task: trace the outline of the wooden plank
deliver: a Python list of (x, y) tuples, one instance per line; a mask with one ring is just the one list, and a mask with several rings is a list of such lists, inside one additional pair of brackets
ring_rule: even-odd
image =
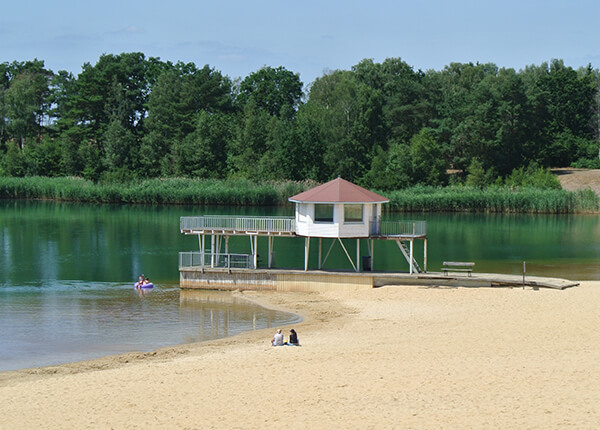
[(456, 266), (460, 267), (461, 266), (466, 266), (464, 267), (470, 266), (472, 267), (476, 264), (473, 262), (443, 262), (443, 265), (446, 266)]

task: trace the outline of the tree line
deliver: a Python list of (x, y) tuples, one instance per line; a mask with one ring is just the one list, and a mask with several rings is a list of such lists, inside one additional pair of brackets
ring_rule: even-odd
[(543, 167), (599, 167), (599, 73), (589, 65), (576, 70), (557, 59), (517, 71), (492, 64), (452, 63), (441, 70), (418, 71), (397, 57), (378, 63), (366, 58), (348, 70), (327, 72), (305, 87), (298, 74), (283, 67), (264, 67), (236, 81), (207, 65), (199, 67), (192, 63), (173, 63), (137, 53), (103, 54), (95, 64), (85, 63), (77, 76), (65, 71), (52, 72), (39, 60), (0, 64), (0, 176), (77, 176), (104, 182), (166, 177), (218, 178), (244, 178), (254, 180), (307, 180), (323, 181), (339, 176), (374, 189), (400, 189), (417, 184), (438, 185), (464, 181), (470, 172), (491, 182), (533, 165)]

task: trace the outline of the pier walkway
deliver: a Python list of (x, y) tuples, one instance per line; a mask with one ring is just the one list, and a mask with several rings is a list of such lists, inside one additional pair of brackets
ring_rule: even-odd
[(364, 272), (316, 270), (268, 269), (256, 269), (252, 270), (231, 268), (180, 267), (180, 288), (185, 289), (263, 290), (296, 291), (320, 291), (370, 288), (386, 286), (464, 287), (521, 287), (563, 289), (579, 285), (580, 283), (564, 279), (533, 276), (526, 276), (524, 281), (522, 275), (514, 275), (487, 273), (474, 273), (469, 277), (463, 274), (447, 275), (441, 272), (433, 272), (412, 274), (391, 272)]
[[(205, 215), (205, 216), (180, 217), (180, 233), (191, 235), (203, 234), (240, 235), (279, 236), (296, 236), (296, 221), (294, 217), (272, 217)], [(369, 238), (386, 239), (419, 239), (426, 238), (427, 232), (427, 226), (425, 221), (383, 221), (379, 220), (369, 222)]]

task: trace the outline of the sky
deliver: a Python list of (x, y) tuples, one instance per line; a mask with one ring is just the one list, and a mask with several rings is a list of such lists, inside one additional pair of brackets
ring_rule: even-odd
[(366, 1), (340, 0), (254, 0), (194, 0), (152, 0), (56, 1), (6, 1), (0, 12), (0, 63), (36, 59), (44, 60), (46, 67), (54, 71), (66, 70), (78, 75), (84, 63), (95, 64), (102, 54), (118, 54), (124, 52), (142, 52), (148, 57), (158, 57), (162, 60), (193, 62), (200, 68), (206, 64), (232, 78), (243, 78), (265, 66), (282, 67), (296, 73), (306, 85), (331, 70), (348, 70), (366, 57), (380, 63), (387, 58), (400, 58), (417, 70), (440, 70), (452, 62), (494, 63), (500, 67), (519, 69), (556, 58), (575, 68), (589, 64), (600, 69), (600, 1), (512, 0), (497, 1), (477, 0)]

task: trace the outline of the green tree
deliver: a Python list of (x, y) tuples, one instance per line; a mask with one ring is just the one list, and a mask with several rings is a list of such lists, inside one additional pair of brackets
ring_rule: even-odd
[(276, 68), (268, 67), (264, 67), (248, 76), (241, 82), (237, 101), (242, 106), (246, 105), (251, 99), (257, 108), (266, 111), (269, 115), (279, 117), (283, 114), (289, 119), (294, 114), (300, 103), (302, 95), (302, 83), (298, 74), (290, 71), (281, 66)]
[(413, 185), (413, 169), (410, 146), (404, 144), (394, 143), (389, 146), (388, 152), (378, 147), (376, 156), (372, 159), (371, 168), (363, 179), (362, 184), (367, 187), (382, 190), (393, 190), (406, 188)]
[[(168, 174), (181, 168), (173, 165), (174, 146), (183, 142), (189, 134), (195, 131), (198, 121), (197, 116), (203, 112), (212, 114), (231, 113), (233, 109), (232, 85), (230, 80), (208, 66), (199, 69), (192, 63), (179, 63), (166, 69), (158, 78), (150, 95), (148, 105), (149, 109), (145, 127), (146, 133), (142, 141), (142, 146), (140, 151), (141, 163), (144, 167), (144, 175), (149, 176), (157, 176), (161, 174)], [(197, 136), (190, 139), (196, 140)]]
[(349, 180), (359, 180), (368, 170), (377, 146), (381, 146), (379, 139), (381, 135), (380, 131), (383, 126), (382, 113), (383, 98), (380, 92), (363, 83), (357, 81), (351, 72), (336, 71), (317, 79), (312, 85), (307, 103), (310, 107), (309, 111), (319, 125), (322, 145), (323, 160), (327, 177), (341, 176)]
[(155, 58), (147, 59), (142, 53), (103, 54), (96, 64), (85, 63), (77, 79), (77, 88), (70, 103), (69, 115), (75, 123), (83, 125), (88, 131), (89, 138), (99, 140), (107, 128), (112, 116), (118, 112), (122, 119), (123, 124), (133, 132), (142, 128), (146, 115), (146, 106), (150, 92), (159, 72), (166, 66)]
[(378, 130), (386, 137), (378, 139), (383, 143), (386, 141), (407, 142), (432, 120), (433, 110), (423, 82), (425, 76), (423, 72), (415, 70), (400, 58), (390, 58), (381, 63), (375, 63), (369, 59), (363, 60), (352, 68), (357, 80), (380, 92), (384, 96), (383, 111), (385, 125)]
[(202, 110), (197, 118), (197, 122), (195, 130), (180, 142), (175, 142), (173, 149), (173, 157), (176, 175), (206, 178), (222, 178), (226, 176), (227, 147), (232, 138), (232, 121), (231, 114), (219, 113), (212, 114)]
[(22, 150), (26, 138), (31, 138), (35, 137), (40, 138), (43, 127), (42, 123), (49, 100), (48, 101), (49, 90), (48, 86), (50, 73), (46, 71), (42, 68), (41, 70), (24, 70), (20, 72), (11, 80), (9, 88), (4, 93), (4, 99), (5, 111), (7, 119), (7, 128), (11, 136), (19, 141)]
[(445, 185), (447, 182), (446, 164), (442, 157), (442, 153), (440, 145), (436, 141), (434, 133), (431, 129), (423, 129), (411, 139), (410, 148), (410, 153), (413, 165), (413, 179), (414, 183), (426, 185)]
[(259, 108), (252, 98), (245, 106), (236, 135), (231, 145), (231, 149), (228, 154), (227, 165), (231, 175), (243, 177), (258, 180), (261, 178), (261, 172), (256, 168), (267, 149), (266, 143), (269, 132), (269, 125), (271, 118), (269, 113)]
[(26, 176), (45, 176), (50, 177), (63, 175), (64, 173), (61, 167), (61, 157), (60, 146), (58, 142), (52, 139), (43, 139), (39, 144), (29, 145), (24, 149), (25, 169)]
[(137, 166), (137, 162), (138, 156), (137, 151), (136, 138), (132, 131), (127, 128), (115, 117), (109, 124), (103, 136), (104, 146), (104, 164), (111, 172), (119, 172), (120, 178), (130, 178), (134, 176), (133, 171)]

